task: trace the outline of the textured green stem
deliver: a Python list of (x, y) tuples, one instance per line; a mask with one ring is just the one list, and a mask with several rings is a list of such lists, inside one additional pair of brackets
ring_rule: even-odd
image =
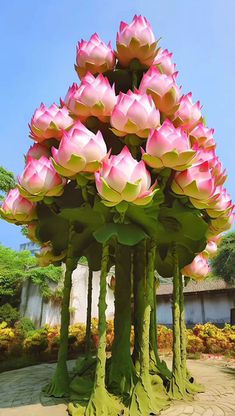
[(157, 336), (157, 311), (156, 288), (156, 282), (154, 272), (155, 259), (156, 249), (156, 244), (154, 240), (151, 240), (148, 247), (148, 265), (151, 264), (149, 278), (149, 283), (150, 297), (149, 301), (151, 306), (150, 321), (150, 372), (154, 374), (159, 374), (166, 384), (171, 377), (171, 372), (166, 365), (165, 361), (161, 361), (158, 353)]
[(64, 282), (63, 296), (61, 314), (61, 319), (60, 342), (58, 356), (58, 360), (56, 370), (50, 385), (47, 386), (44, 391), (47, 396), (61, 397), (68, 396), (69, 390), (69, 378), (67, 366), (68, 342), (68, 337), (70, 314), (69, 310), (70, 296), (72, 284), (72, 274), (77, 265), (77, 259), (73, 255), (73, 251), (72, 238), (74, 233), (72, 224), (70, 224), (68, 245), (66, 261), (66, 268)]
[(92, 279), (93, 273), (91, 269), (89, 267), (88, 283), (87, 302), (87, 310), (86, 329), (86, 336), (85, 353), (86, 357), (90, 356), (91, 352), (91, 321), (92, 301)]
[(98, 307), (99, 325), (98, 323), (99, 338), (99, 342), (97, 354), (97, 365), (96, 372), (95, 385), (105, 387), (105, 376), (106, 354), (106, 306), (107, 308), (106, 300), (106, 296), (107, 286), (106, 279), (108, 271), (109, 251), (109, 246), (105, 245), (103, 249), (101, 270), (100, 279), (100, 291)]
[(112, 356), (109, 377), (109, 389), (118, 395), (123, 395), (125, 399), (130, 395), (134, 386), (135, 374), (135, 370), (131, 356), (130, 349), (131, 317), (131, 252), (128, 247), (117, 244), (116, 249), (115, 282), (115, 306), (114, 329), (114, 340), (112, 350)]
[[(107, 392), (105, 384), (106, 366), (106, 300), (107, 284), (106, 279), (108, 271), (109, 255), (109, 245), (105, 244), (103, 248), (100, 279), (100, 291), (98, 307), (98, 312), (99, 322), (98, 326), (99, 336), (99, 343), (97, 353), (97, 361), (94, 385), (92, 393), (87, 407), (85, 411), (85, 416), (117, 416), (120, 409), (120, 404)], [(72, 415), (79, 414), (79, 409), (72, 411)]]
[(186, 379), (187, 375), (187, 370), (186, 357), (187, 359), (186, 350), (186, 328), (185, 319), (184, 300), (183, 288), (184, 288), (183, 282), (183, 278), (181, 274), (179, 274), (179, 289), (180, 293), (179, 297), (180, 301), (180, 337), (181, 357), (181, 369), (183, 378)]
[(133, 265), (133, 282), (134, 304), (134, 331), (135, 335), (134, 348), (132, 357), (137, 371), (141, 370), (140, 369), (140, 341), (142, 329), (142, 320), (144, 305), (144, 299), (143, 295), (144, 283), (146, 271), (146, 242), (142, 241), (134, 248)]
[(172, 378), (170, 384), (170, 395), (176, 399), (180, 399), (186, 397), (186, 392), (185, 387), (186, 381), (183, 377), (182, 371), (181, 352), (181, 339), (180, 316), (180, 277), (178, 260), (177, 249), (176, 245), (174, 244), (172, 251), (174, 262), (173, 290), (173, 310), (172, 308), (173, 316), (173, 355), (172, 374)]
[[(137, 246), (135, 251), (134, 274), (134, 280), (139, 283), (135, 285), (138, 292), (135, 298), (135, 302), (139, 302), (141, 298), (140, 305), (136, 305), (138, 313), (135, 318), (139, 320), (137, 328), (138, 343), (135, 347), (141, 349), (138, 351), (139, 359), (139, 379), (133, 391), (130, 407), (130, 416), (147, 416), (158, 413), (163, 408), (166, 406), (166, 399), (164, 395), (158, 393), (158, 380), (153, 375), (151, 378), (149, 371), (149, 356), (150, 334), (150, 320), (152, 296), (151, 286), (150, 282), (154, 273), (154, 256), (155, 251), (153, 242), (150, 243), (148, 254), (146, 252), (146, 242), (143, 242)], [(148, 261), (146, 266), (146, 256)]]

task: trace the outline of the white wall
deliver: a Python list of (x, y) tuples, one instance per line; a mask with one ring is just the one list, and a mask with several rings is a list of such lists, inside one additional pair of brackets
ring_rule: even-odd
[[(202, 293), (191, 295), (185, 295), (185, 313), (186, 323), (192, 325), (198, 323), (208, 322), (219, 323), (230, 323), (230, 311), (235, 305), (235, 299), (234, 292), (229, 292), (211, 293)], [(157, 302), (158, 306), (157, 317), (159, 323), (161, 324), (172, 325), (172, 320), (171, 303), (170, 298), (158, 298)], [(202, 300), (203, 298), (204, 310), (204, 320), (203, 317), (203, 313)]]
[[(47, 302), (44, 302), (39, 291), (39, 287), (35, 285), (29, 280), (25, 282), (22, 290), (20, 310), (21, 314), (30, 318), (34, 322), (37, 327), (42, 326), (45, 324), (53, 325), (60, 324), (60, 306), (54, 305), (51, 301)], [(78, 265), (77, 269), (73, 272), (72, 279), (72, 285), (70, 307), (73, 311), (70, 321), (71, 324), (81, 322), (79, 323), (86, 322), (87, 302), (88, 274), (88, 267), (84, 265)], [(93, 272), (92, 310), (92, 317), (98, 317), (98, 306), (99, 290), (100, 272)], [(114, 293), (107, 284), (107, 293), (106, 300), (107, 306), (106, 315), (107, 319), (112, 319), (114, 315)], [(109, 282), (114, 270), (112, 269), (107, 277), (107, 283)], [(51, 287), (56, 286), (52, 284)]]

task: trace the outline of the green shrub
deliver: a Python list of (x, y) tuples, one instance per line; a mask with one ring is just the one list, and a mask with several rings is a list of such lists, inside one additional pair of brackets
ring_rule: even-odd
[(16, 330), (18, 330), (18, 332), (24, 336), (26, 336), (29, 332), (34, 330), (36, 329), (34, 324), (30, 318), (26, 317), (21, 317), (20, 319), (15, 325)]
[(8, 303), (6, 303), (0, 307), (0, 322), (6, 322), (8, 326), (14, 326), (15, 322), (20, 318), (20, 315), (17, 309), (13, 307)]
[(34, 330), (29, 332), (26, 337), (23, 343), (24, 350), (29, 353), (32, 354), (39, 354), (47, 349), (48, 345), (47, 332), (45, 329), (40, 329), (38, 330)]

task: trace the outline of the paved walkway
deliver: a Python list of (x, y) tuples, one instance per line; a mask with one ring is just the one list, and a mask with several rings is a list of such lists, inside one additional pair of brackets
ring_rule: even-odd
[[(42, 387), (49, 382), (54, 372), (55, 364), (43, 364), (13, 371), (0, 374), (0, 416), (67, 416), (66, 405), (63, 400), (48, 398), (43, 397), (40, 392)], [(184, 416), (188, 415), (199, 416), (235, 416), (235, 369), (227, 367), (224, 362), (213, 360), (189, 360), (188, 365), (190, 370), (197, 380), (205, 385), (206, 392), (198, 395), (194, 401), (186, 403), (180, 402), (172, 403), (170, 408), (161, 413), (161, 416)], [(70, 361), (69, 366), (71, 370), (74, 365), (74, 361)]]

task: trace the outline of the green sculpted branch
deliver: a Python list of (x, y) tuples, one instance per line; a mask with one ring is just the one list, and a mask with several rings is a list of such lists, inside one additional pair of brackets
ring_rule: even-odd
[(137, 356), (139, 355), (139, 379), (133, 391), (130, 407), (130, 416), (149, 416), (150, 413), (156, 414), (160, 410), (166, 406), (166, 402), (165, 397), (160, 393), (158, 396), (158, 383), (156, 377), (150, 375), (149, 355), (150, 335), (150, 320), (152, 296), (151, 280), (154, 273), (155, 264), (154, 260), (155, 252), (155, 243), (151, 241), (148, 248), (148, 255), (146, 249), (146, 240), (137, 246), (135, 251), (134, 262), (135, 298), (135, 302), (139, 302), (136, 309), (136, 319), (135, 323), (138, 322), (137, 329), (138, 342), (135, 347)]
[(190, 374), (187, 368), (187, 336), (185, 319), (184, 296), (183, 289), (184, 291), (184, 284), (183, 277), (180, 273), (179, 276), (179, 289), (180, 293), (179, 297), (180, 301), (180, 336), (181, 358), (181, 368), (183, 380), (185, 380), (186, 384), (186, 390), (188, 394), (193, 394), (197, 393), (204, 392), (204, 388), (202, 385), (194, 383), (194, 379)]
[(109, 377), (109, 389), (117, 395), (122, 395), (125, 401), (128, 399), (132, 392), (136, 379), (135, 370), (131, 356), (130, 347), (131, 321), (131, 250), (126, 246), (121, 245), (117, 243), (116, 249), (115, 282), (115, 306), (114, 329), (114, 340), (112, 350), (112, 356)]
[[(151, 294), (150, 299), (151, 310), (150, 319), (150, 372), (154, 374), (159, 374), (166, 384), (171, 377), (171, 373), (164, 361), (161, 361), (158, 353), (157, 336), (157, 310), (156, 287), (156, 282), (153, 268), (149, 276), (150, 294)], [(149, 243), (149, 258), (151, 256), (155, 264), (156, 245), (154, 241)]]
[(106, 278), (107, 278), (109, 258), (109, 245), (105, 244), (103, 248), (101, 269), (100, 282), (100, 291), (98, 308), (99, 322), (98, 331), (99, 329), (99, 342), (97, 354), (97, 363), (95, 376), (94, 387), (87, 407), (85, 411), (85, 416), (101, 416), (105, 415), (110, 416), (117, 416), (120, 410), (120, 404), (116, 399), (107, 392), (105, 383), (106, 371), (106, 301), (107, 283)]
[(44, 391), (47, 396), (62, 397), (67, 397), (69, 393), (69, 378), (67, 366), (68, 340), (68, 336), (70, 315), (69, 310), (70, 296), (72, 284), (72, 274), (77, 265), (77, 258), (74, 258), (73, 253), (73, 246), (72, 241), (74, 233), (73, 226), (71, 222), (69, 230), (69, 234), (68, 247), (66, 259), (66, 268), (64, 282), (63, 297), (61, 313), (61, 321), (60, 342), (58, 356), (58, 360), (56, 370), (52, 380), (50, 384), (46, 387)]

